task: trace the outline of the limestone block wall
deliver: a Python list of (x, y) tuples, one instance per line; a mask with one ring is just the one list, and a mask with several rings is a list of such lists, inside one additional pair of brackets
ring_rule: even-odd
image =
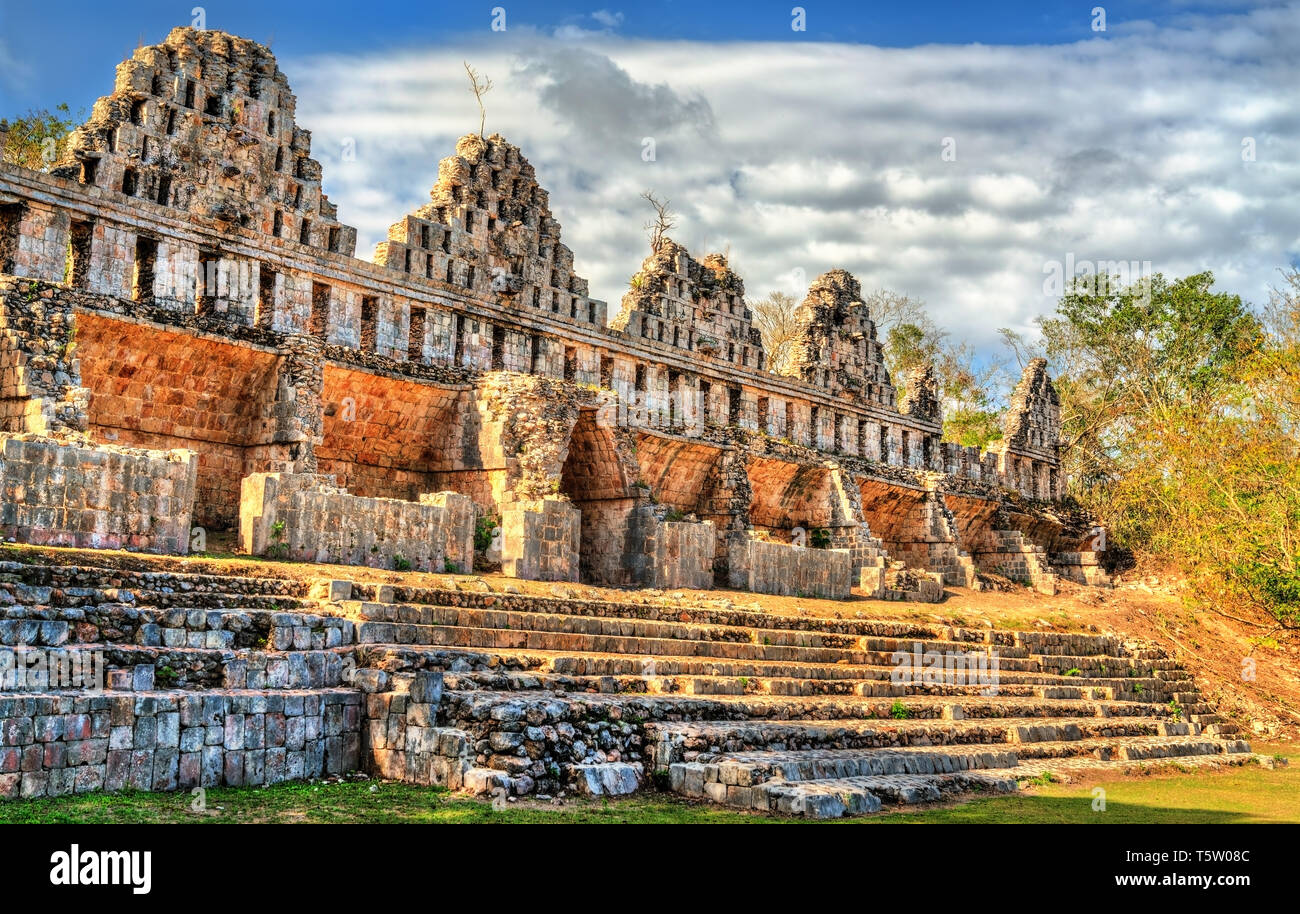
[(1063, 577), (1075, 583), (1094, 586), (1108, 586), (1112, 583), (1110, 577), (1100, 563), (1100, 553), (1093, 551), (1074, 551), (1051, 553), (1051, 567)]
[(577, 506), (581, 512), (580, 525), (580, 576), (582, 581), (609, 586), (628, 586), (633, 580), (629, 567), (629, 530), (636, 507), (636, 500), (631, 498), (583, 502)]
[(850, 550), (805, 548), (759, 540), (735, 538), (729, 545), (729, 582), (732, 587), (760, 593), (833, 599), (848, 599), (853, 583), (853, 565)]
[(634, 510), (629, 517), (625, 556), (631, 583), (658, 589), (688, 588), (693, 589), (710, 589), (714, 584), (713, 561), (716, 548), (717, 532), (712, 522), (671, 521), (663, 517), (663, 509), (647, 505)]
[(70, 221), (68, 213), (35, 201), (11, 202), (0, 196), (4, 220), (3, 247), (0, 251), (0, 265), (4, 272), (17, 276), (53, 282), (62, 281), (66, 268), (66, 242)]
[(74, 338), (73, 302), (58, 287), (42, 282), (3, 278), (0, 282), (0, 431), (45, 434), (61, 430), (82, 431), (85, 427), (86, 391), (81, 388)]
[(962, 477), (974, 483), (997, 480), (997, 453), (990, 452), (982, 454), (978, 447), (965, 447), (953, 442), (942, 442), (940, 456), (942, 471), (951, 476)]
[(261, 695), (232, 691), (187, 695), (174, 692), (8, 695), (0, 699), (0, 726), (6, 738), (0, 749), (0, 798), (64, 796), (88, 791), (133, 789), (159, 791), (221, 786), (253, 786), (347, 772), (358, 768), (362, 695), (352, 690), (286, 691)]
[(277, 436), (279, 422), (292, 412), (293, 404), (277, 399), (279, 374), (286, 360), (269, 347), (240, 346), (220, 338), (173, 332), (154, 325), (113, 319), (91, 312), (76, 313), (76, 350), (88, 394), (87, 423), (91, 437), (106, 444), (157, 449), (187, 448), (198, 453), (198, 486), (195, 521), (207, 527), (233, 527), (238, 516), (239, 480), (248, 472), (271, 469), (258, 463)]
[(466, 391), (328, 364), (323, 370), (323, 438), (315, 448), (318, 473), (337, 476), (339, 483), (355, 494), (416, 501), (420, 492), (447, 489), (481, 498), (479, 490), (460, 475), (478, 469), (465, 460), (464, 428), (460, 416), (469, 406)]
[(250, 554), (319, 562), (393, 568), (406, 562), (412, 570), (469, 572), (472, 568), (476, 510), (470, 497), (448, 492), (421, 495), (419, 502), (355, 496), (336, 485), (334, 477), (312, 474), (255, 473), (243, 479), (241, 491), (240, 546)]
[(174, 554), (186, 554), (196, 488), (197, 457), (188, 450), (161, 451), (97, 447), (87, 443), (63, 442), (34, 435), (0, 435), (0, 535), (21, 542), (41, 545), (125, 549)]
[(549, 497), (534, 502), (512, 503), (503, 507), (501, 513), (502, 539), (502, 572), (521, 579), (575, 582), (579, 580), (579, 553), (581, 533), (581, 512), (566, 499)]
[(366, 693), (361, 758), (364, 769), (379, 776), (424, 785), (438, 785), (458, 790), (465, 786), (465, 778), (472, 765), (471, 740), (464, 731), (436, 726), (437, 709), (442, 697), (442, 673), (422, 671), (392, 675), (379, 670), (361, 670), (356, 680)]

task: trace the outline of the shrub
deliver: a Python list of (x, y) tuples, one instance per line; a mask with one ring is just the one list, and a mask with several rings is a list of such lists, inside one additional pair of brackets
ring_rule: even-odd
[(495, 515), (483, 515), (477, 519), (474, 535), (474, 548), (479, 551), (485, 551), (491, 544), (493, 530), (499, 526), (499, 518)]

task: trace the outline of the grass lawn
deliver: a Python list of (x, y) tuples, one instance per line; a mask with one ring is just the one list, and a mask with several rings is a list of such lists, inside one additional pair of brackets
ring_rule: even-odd
[[(267, 788), (219, 788), (206, 791), (206, 811), (194, 812), (195, 797), (187, 793), (159, 794), (134, 792), (0, 802), (0, 823), (697, 823), (774, 823), (786, 820), (740, 813), (653, 793), (622, 800), (566, 800), (562, 806), (533, 802), (511, 803), (499, 812), (488, 803), (455, 796), (442, 789), (363, 780), (286, 784)], [(1165, 773), (1076, 784), (1045, 783), (1012, 796), (990, 796), (951, 806), (892, 812), (842, 822), (869, 824), (912, 823), (1068, 823), (1072, 824), (1300, 822), (1300, 770), (1294, 765), (1270, 770), (1255, 766), (1192, 774)], [(1099, 786), (1105, 789), (1106, 810), (1093, 811), (1093, 788)], [(1279, 746), (1269, 750), (1294, 757), (1294, 746)]]

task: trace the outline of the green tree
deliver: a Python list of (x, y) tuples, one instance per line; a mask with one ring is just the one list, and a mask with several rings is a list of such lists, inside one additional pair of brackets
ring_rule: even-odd
[(35, 170), (46, 170), (63, 156), (68, 137), (79, 122), (71, 117), (68, 104), (59, 104), (53, 113), (47, 109), (29, 110), (27, 115), (8, 122), (8, 131), (4, 135), (2, 156), (5, 163)]
[(928, 316), (921, 300), (881, 288), (865, 298), (883, 344), (884, 359), (892, 380), (902, 394), (911, 372), (926, 365), (934, 365), (944, 420), (944, 439), (982, 448), (1001, 438), (1001, 417), (1007, 384), (1004, 363), (995, 359), (978, 359), (974, 350), (966, 343), (957, 344)]
[(1088, 489), (1128, 469), (1132, 445), (1147, 422), (1169, 423), (1176, 412), (1207, 408), (1234, 378), (1234, 369), (1260, 342), (1260, 324), (1237, 295), (1212, 292), (1213, 276), (1208, 272), (1170, 281), (1160, 274), (1123, 287), (1114, 282), (1082, 280), (1065, 294), (1054, 316), (1040, 321), (1047, 356), (1053, 363), (1063, 409), (1063, 459), (1074, 484)]
[(1300, 277), (1293, 269), (1260, 318), (1237, 296), (1213, 290), (1213, 275), (1204, 273), (1171, 281), (1162, 276), (1123, 288), (1075, 286), (1062, 300), (1055, 316), (1041, 321), (1048, 355), (1055, 361), (1062, 403), (1067, 466), (1077, 498), (1110, 526), (1118, 542), (1175, 563), (1190, 576), (1192, 600), (1209, 611), (1247, 603), (1271, 613), (1270, 626), (1300, 628)]
[(887, 331), (885, 345), (886, 364), (897, 383), (917, 368), (933, 362), (939, 348), (939, 341), (937, 335), (914, 323), (905, 323), (894, 326)]
[(983, 360), (982, 367), (969, 344), (953, 345), (941, 349), (935, 364), (943, 410), (945, 440), (983, 449), (1002, 437), (1002, 415), (1004, 406), (1000, 394), (1005, 386), (1005, 365), (997, 360)]

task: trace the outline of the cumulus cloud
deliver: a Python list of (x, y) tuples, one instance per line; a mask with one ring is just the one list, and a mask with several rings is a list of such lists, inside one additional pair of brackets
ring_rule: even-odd
[[(1190, 13), (1173, 26), (1136, 25), (1070, 44), (1046, 46), (926, 46), (904, 49), (825, 43), (713, 43), (635, 39), (594, 32), (577, 39), (513, 29), (509, 39), (391, 53), (280, 61), (298, 91), (300, 123), (313, 131), (328, 190), (345, 220), (359, 227), (363, 253), (384, 237), (387, 225), (426, 200), (440, 158), (451, 153), (456, 137), (477, 128), (477, 113), (460, 65), (467, 58), (498, 85), (487, 98), (488, 126), (521, 146), (535, 166), (582, 273), (614, 307), (645, 253), (643, 189), (652, 188), (681, 214), (675, 237), (698, 252), (728, 248), (752, 298), (775, 288), (803, 295), (796, 285), (836, 266), (855, 272), (867, 288), (890, 287), (925, 299), (939, 324), (991, 351), (999, 325), (1026, 329), (1055, 302), (1044, 290), (1045, 265), (1055, 261), (1145, 261), (1170, 275), (1213, 269), (1223, 287), (1261, 302), (1279, 267), (1300, 260), (1300, 113), (1296, 106), (1300, 66), (1291, 50), (1300, 43), (1300, 7), (1293, 3), (1208, 19)], [(356, 142), (355, 162), (338, 155), (347, 137)], [(654, 161), (642, 158), (645, 138), (654, 139)], [(1254, 146), (1254, 162), (1242, 158), (1245, 141)]]

